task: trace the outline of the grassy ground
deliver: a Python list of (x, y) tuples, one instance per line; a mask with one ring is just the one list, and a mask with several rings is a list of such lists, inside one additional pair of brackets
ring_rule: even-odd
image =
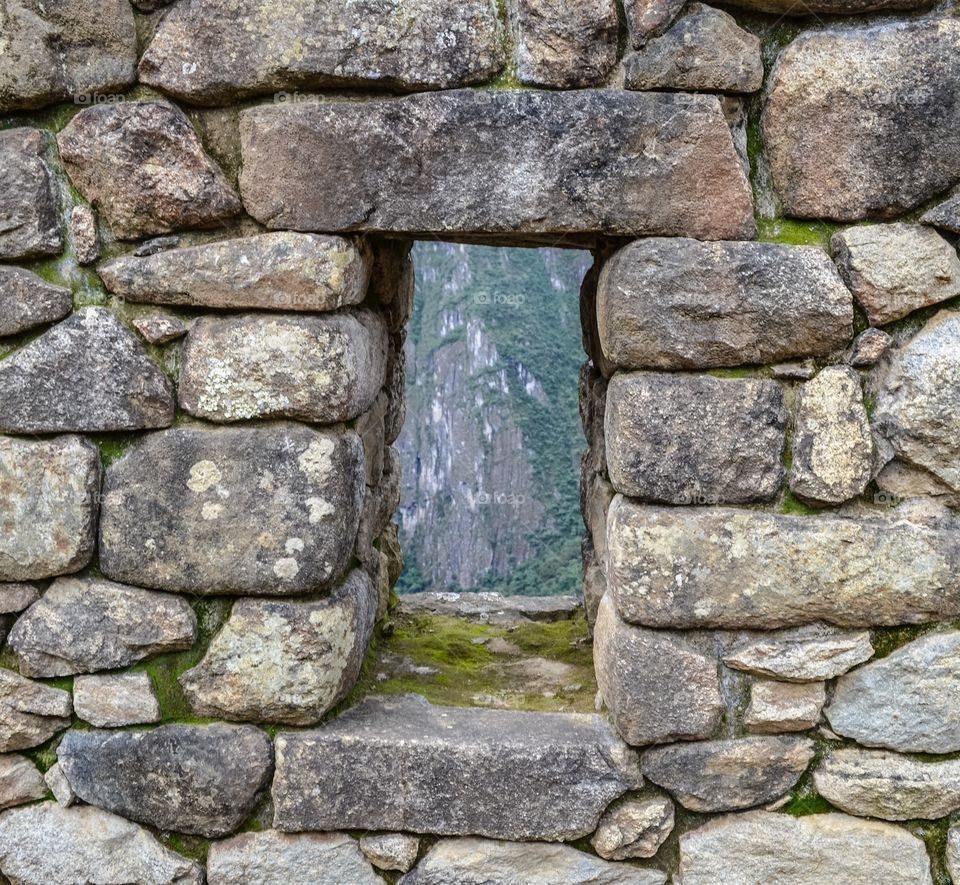
[(591, 643), (583, 612), (572, 619), (553, 623), (522, 622), (516, 625), (495, 625), (446, 616), (398, 612), (386, 628), (350, 702), (371, 694), (418, 693), (438, 704), (572, 712), (593, 712), (596, 692)]

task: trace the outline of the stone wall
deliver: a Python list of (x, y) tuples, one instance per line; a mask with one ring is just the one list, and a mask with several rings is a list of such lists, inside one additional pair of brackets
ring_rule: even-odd
[[(960, 215), (960, 23), (955, 6), (903, 0), (739, 0), (731, 13), (681, 0), (542, 2), (164, 0), (69, 0), (50, 6), (26, 0), (0, 5), (0, 737), (0, 878), (15, 883), (158, 882), (478, 883), (704, 885), (948, 882), (960, 863), (960, 703), (960, 268), (955, 245)], [(420, 238), (594, 249), (580, 304), (588, 360), (582, 371), (584, 598), (592, 624), (600, 711), (594, 715), (439, 707), (413, 696), (350, 697), (402, 564), (395, 524), (403, 402), (403, 338), (414, 289), (409, 244)]]

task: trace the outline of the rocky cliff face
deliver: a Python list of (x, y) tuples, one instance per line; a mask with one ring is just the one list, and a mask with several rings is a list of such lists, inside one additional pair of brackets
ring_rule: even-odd
[(581, 358), (578, 295), (580, 282), (591, 260), (586, 252), (555, 249), (500, 249), (444, 243), (420, 243), (414, 249), (417, 284), (414, 312), (407, 342), (408, 418), (398, 444), (404, 470), (401, 521), (407, 568), (401, 580), (401, 590), (500, 589), (510, 592), (574, 593), (579, 569), (578, 462), (584, 443), (577, 412), (576, 379)]

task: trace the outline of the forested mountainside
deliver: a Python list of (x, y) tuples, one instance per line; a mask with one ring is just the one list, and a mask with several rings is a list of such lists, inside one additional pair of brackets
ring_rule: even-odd
[(416, 300), (407, 343), (407, 421), (398, 444), (403, 464), (403, 494), (400, 514), (406, 567), (398, 588), (402, 593), (420, 590), (494, 590), (514, 594), (575, 593), (579, 582), (581, 523), (578, 506), (579, 457), (585, 445), (578, 415), (577, 376), (584, 357), (581, 344), (578, 299), (580, 282), (591, 261), (588, 252), (557, 249), (512, 249), (427, 242), (415, 246)]

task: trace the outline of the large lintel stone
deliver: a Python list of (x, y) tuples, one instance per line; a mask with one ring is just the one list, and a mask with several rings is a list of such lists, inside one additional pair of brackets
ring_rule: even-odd
[(318, 730), (282, 733), (276, 737), (277, 770), (273, 786), (276, 828), (287, 831), (347, 829), (394, 830), (451, 835), (478, 835), (515, 840), (569, 841), (592, 833), (606, 805), (641, 782), (636, 755), (595, 715), (508, 711), (432, 706), (416, 695), (370, 698)]
[(462, 90), (382, 100), (265, 105), (243, 112), (240, 125), (243, 163), (240, 184), (246, 210), (267, 227), (334, 232), (371, 231), (523, 241), (541, 237), (683, 235), (711, 239), (749, 238), (755, 234), (751, 192), (716, 96), (595, 90), (567, 92)]
[(960, 615), (960, 532), (889, 519), (863, 520), (829, 516), (811, 518), (724, 508), (662, 508), (642, 506), (618, 495), (608, 516), (607, 582), (623, 619), (647, 626), (681, 629), (699, 628), (768, 629), (824, 621), (840, 626), (872, 626), (931, 622)]

